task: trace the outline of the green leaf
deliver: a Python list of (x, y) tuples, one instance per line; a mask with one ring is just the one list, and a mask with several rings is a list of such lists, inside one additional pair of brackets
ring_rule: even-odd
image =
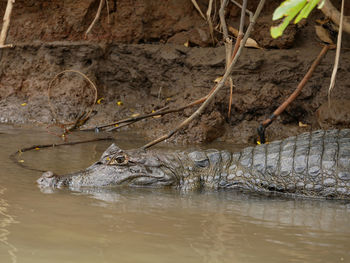
[(312, 10), (319, 4), (318, 8), (321, 8), (325, 0), (285, 0), (273, 13), (273, 21), (280, 19), (284, 17), (284, 21), (277, 26), (272, 26), (270, 31), (273, 38), (276, 38), (282, 35), (284, 31), (291, 21), (297, 16), (294, 21), (295, 24), (299, 22), (302, 18), (307, 18)]
[(296, 18), (294, 22), (295, 24), (299, 22), (301, 19), (306, 18), (307, 18), (311, 11), (315, 8), (317, 4), (320, 0), (310, 0), (306, 5), (300, 12), (298, 16)]
[(274, 11), (273, 16), (273, 21), (280, 19), (285, 16), (288, 16), (293, 10), (297, 9), (298, 11), (299, 12), (301, 8), (299, 7), (300, 5), (304, 6), (306, 4), (307, 0), (286, 0)]
[(283, 11), (283, 16), (285, 16), (285, 18), (283, 22), (277, 26), (273, 26), (270, 31), (273, 38), (276, 38), (282, 35), (285, 29), (291, 21), (300, 11), (305, 5), (307, 1), (308, 0), (287, 0), (278, 8), (276, 10), (274, 14), (274, 17), (276, 12), (280, 7), (284, 7), (277, 12), (278, 16), (276, 15), (277, 18)]

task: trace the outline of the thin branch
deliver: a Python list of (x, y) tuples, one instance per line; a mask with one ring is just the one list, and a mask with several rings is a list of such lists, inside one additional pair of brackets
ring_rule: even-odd
[(239, 31), (239, 35), (242, 34), (243, 36), (244, 32), (243, 34), (244, 29), (245, 15), (247, 4), (247, 0), (243, 0), (243, 4), (241, 8), (242, 9), (241, 12), (240, 24)]
[[(245, 9), (245, 11), (249, 16), (249, 17), (251, 21), (253, 17), (253, 13), (247, 9)], [(232, 4), (233, 3), (242, 9), (243, 9), (241, 4), (240, 4), (234, 0), (231, 0)]]
[(223, 0), (219, 11), (220, 22), (222, 27), (223, 35), (223, 37), (226, 44), (226, 40), (229, 38), (228, 33), (227, 27), (225, 19), (225, 9), (227, 5), (227, 0)]
[[(120, 125), (107, 130), (105, 131), (112, 131), (112, 130), (121, 128), (134, 123), (143, 119), (144, 119), (156, 116), (163, 116), (167, 114), (181, 111), (187, 108), (192, 107), (201, 103), (205, 101), (208, 97), (214, 90), (216, 86), (209, 92), (209, 94), (187, 105), (178, 108), (166, 110), (168, 106), (151, 113), (142, 115), (140, 116), (132, 117), (121, 120), (111, 123), (95, 127), (94, 128), (80, 129), (80, 131), (87, 131), (98, 130), (117, 125)], [(121, 125), (118, 124), (123, 124)]]
[(230, 78), (230, 90), (229, 105), (228, 114), (228, 118), (230, 118), (232, 105), (233, 91), (233, 81), (231, 76)]
[(93, 21), (90, 25), (85, 34), (85, 38), (87, 35), (91, 30), (99, 18), (100, 16), (104, 1), (105, 0), (100, 0), (100, 3), (95, 17)]
[(325, 45), (317, 57), (312, 64), (309, 69), (292, 94), (275, 110), (269, 118), (262, 122), (258, 129), (258, 131), (261, 143), (265, 143), (265, 130), (276, 118), (278, 116), (285, 110), (288, 105), (295, 100), (298, 95), (299, 95), (303, 88), (311, 77), (314, 71), (319, 64), (322, 59), (330, 48), (333, 46), (329, 45)]
[(15, 0), (8, 0), (7, 5), (4, 16), (3, 20), (3, 24), (0, 36), (0, 48), (14, 47), (13, 46), (12, 44), (5, 44), (9, 28), (10, 23), (10, 19), (13, 7), (13, 5), (15, 2)]
[(343, 28), (344, 12), (344, 0), (342, 0), (341, 11), (340, 19), (339, 24), (339, 29), (337, 41), (337, 46), (336, 51), (335, 62), (332, 73), (330, 85), (328, 91), (328, 100), (330, 106), (330, 96), (335, 84), (336, 77), (339, 64), (340, 53), (341, 49), (342, 35)]
[(110, 137), (107, 137), (103, 138), (98, 138), (87, 140), (71, 142), (47, 144), (39, 145), (34, 145), (29, 147), (23, 148), (11, 154), (9, 157), (13, 162), (23, 168), (30, 170), (42, 172), (47, 172), (42, 170), (34, 168), (31, 168), (17, 160), (16, 156), (28, 151), (35, 150), (39, 150), (45, 148), (51, 148), (62, 146), (73, 145), (87, 143), (101, 141), (109, 140), (113, 140), (114, 139)]
[[(244, 25), (245, 16), (244, 13), (246, 9), (247, 1), (248, 0), (244, 0), (241, 12), (240, 25), (238, 34), (234, 48), (232, 55), (232, 59), (235, 57), (239, 47), (240, 47), (241, 43), (241, 41), (244, 35), (243, 31)], [(251, 21), (250, 22), (250, 26), (253, 22), (255, 24), (254, 16), (253, 16)], [(244, 43), (246, 42), (248, 38), (247, 38)], [(249, 28), (248, 26), (247, 33)], [(250, 35), (250, 32), (249, 33)]]
[(211, 18), (211, 14), (212, 10), (213, 0), (209, 0), (208, 8), (207, 11), (206, 15), (207, 17), (207, 21), (209, 25), (210, 34), (212, 39), (212, 43), (214, 44), (215, 43), (214, 40), (214, 32), (213, 23)]
[[(106, 130), (108, 132), (127, 126), (143, 119), (151, 117), (158, 116), (166, 109), (169, 107), (167, 106), (163, 108), (149, 114), (144, 115), (130, 118), (126, 119), (123, 121), (119, 121), (113, 124), (114, 127), (111, 128)], [(123, 123), (122, 125), (118, 125), (121, 123)]]
[(193, 4), (204, 20), (206, 20), (206, 18), (200, 8), (196, 1), (197, 0), (191, 0)]
[[(232, 50), (232, 40), (229, 38), (228, 33), (227, 27), (225, 19), (224, 11), (227, 4), (227, 0), (223, 0), (219, 13), (221, 25), (222, 27), (224, 38), (226, 53), (226, 65), (225, 69), (227, 69), (237, 52), (243, 35), (244, 22), (245, 14), (246, 10), (247, 0), (244, 0), (243, 5), (244, 6), (242, 6), (237, 3), (236, 4), (242, 8), (241, 13), (240, 28), (235, 44), (234, 50)], [(233, 92), (233, 82), (232, 77), (229, 78), (230, 86), (229, 106), (228, 113), (228, 118), (230, 117), (232, 100)]]
[(224, 85), (226, 81), (231, 74), (235, 65), (238, 60), (246, 42), (254, 25), (256, 20), (260, 14), (261, 11), (265, 3), (265, 0), (260, 0), (257, 8), (252, 20), (249, 25), (245, 35), (235, 56), (230, 65), (226, 71), (223, 77), (217, 85), (215, 89), (199, 108), (188, 118), (185, 120), (173, 130), (167, 134), (143, 146), (142, 149), (146, 149), (160, 142), (169, 138), (173, 135), (178, 131), (188, 125), (192, 120), (200, 115), (213, 99), (215, 96)]
[[(244, 35), (244, 29), (245, 17), (247, 2), (247, 0), (243, 0), (243, 4), (244, 5), (240, 6), (242, 10), (241, 9), (241, 14), (239, 30), (235, 45), (233, 50), (231, 60), (236, 56), (238, 49), (241, 43), (241, 41)], [(233, 90), (233, 81), (231, 76), (230, 79), (230, 94), (229, 103), (228, 118), (230, 118), (232, 102)]]

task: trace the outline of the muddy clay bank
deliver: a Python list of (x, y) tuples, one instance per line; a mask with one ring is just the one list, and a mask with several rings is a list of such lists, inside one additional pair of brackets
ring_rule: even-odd
[[(0, 77), (0, 121), (4, 123), (32, 123), (38, 125), (44, 125), (56, 122), (72, 122), (94, 102), (93, 90), (79, 75), (70, 73), (62, 75), (51, 87), (51, 95), (47, 96), (49, 82), (61, 71), (67, 69), (75, 69), (84, 73), (96, 84), (98, 97), (103, 99), (100, 104), (95, 104), (92, 114), (85, 127), (93, 127), (125, 118), (140, 113), (147, 113), (166, 106), (174, 108), (184, 105), (207, 94), (212, 87), (215, 79), (224, 73), (225, 51), (223, 47), (211, 48), (187, 48), (183, 46), (154, 44), (150, 45), (96, 44), (85, 42), (55, 42), (16, 45), (16, 48), (2, 50)], [(235, 85), (231, 116), (227, 118), (228, 100), (228, 89), (223, 89), (203, 115), (171, 140), (177, 142), (207, 142), (217, 139), (237, 143), (251, 142), (256, 136), (256, 129), (261, 121), (268, 117), (293, 91), (317, 55), (320, 48), (296, 48), (289, 50), (245, 50), (233, 73), (233, 78)], [(335, 90), (332, 94), (333, 101), (331, 111), (327, 105), (327, 90), (333, 63), (334, 51), (330, 51), (323, 60), (297, 100), (269, 127), (267, 134), (269, 138), (275, 139), (292, 135), (311, 129), (337, 127), (350, 127), (350, 52), (346, 50), (343, 53)], [(194, 109), (189, 110), (139, 122), (126, 128), (140, 130), (150, 139), (157, 137), (172, 129), (182, 120), (190, 115)], [(308, 127), (299, 127), (299, 122), (306, 123)]]

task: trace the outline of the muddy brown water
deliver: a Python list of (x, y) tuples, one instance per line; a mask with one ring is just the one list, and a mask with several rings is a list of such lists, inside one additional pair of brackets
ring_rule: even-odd
[[(40, 176), (40, 172), (25, 169), (15, 164), (9, 159), (9, 155), (18, 149), (36, 144), (59, 142), (59, 139), (40, 129), (0, 126), (0, 262), (23, 262), (28, 263), (53, 262), (222, 262), (350, 262), (350, 204), (345, 202), (317, 200), (299, 200), (265, 197), (232, 192), (181, 193), (174, 190), (124, 189), (93, 189), (83, 192), (74, 192), (67, 190), (60, 190), (49, 193), (42, 193), (34, 181)], [(110, 142), (103, 141), (91, 143), (25, 152), (18, 158), (27, 166), (44, 170), (50, 169), (60, 173), (74, 171), (88, 166), (98, 158)], [(117, 141), (121, 146), (131, 148), (143, 143), (133, 135), (117, 133)], [(70, 140), (88, 139), (98, 136), (92, 133), (83, 133), (70, 136)]]

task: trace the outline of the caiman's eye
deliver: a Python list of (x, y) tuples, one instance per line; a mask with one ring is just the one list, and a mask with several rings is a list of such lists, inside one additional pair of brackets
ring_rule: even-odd
[(128, 162), (128, 158), (126, 156), (122, 155), (121, 156), (117, 156), (111, 159), (108, 163), (110, 165), (120, 165), (127, 164)]
[(119, 164), (121, 164), (125, 162), (126, 158), (124, 156), (120, 156), (115, 159), (115, 161)]

